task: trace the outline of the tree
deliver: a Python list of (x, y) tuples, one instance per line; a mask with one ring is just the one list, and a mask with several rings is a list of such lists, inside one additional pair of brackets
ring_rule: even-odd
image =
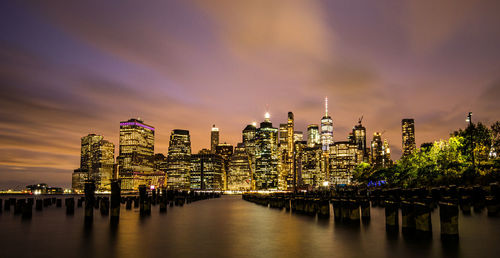
[(451, 136), (459, 136), (464, 138), (464, 143), (460, 148), (462, 155), (466, 156), (468, 161), (472, 162), (472, 150), (474, 150), (474, 158), (478, 161), (484, 161), (488, 159), (488, 157), (492, 143), (491, 130), (479, 121), (478, 123), (469, 125), (465, 130), (460, 129), (452, 133)]

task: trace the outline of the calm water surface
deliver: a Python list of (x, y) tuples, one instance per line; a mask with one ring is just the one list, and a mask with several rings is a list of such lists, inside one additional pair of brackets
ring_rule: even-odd
[(320, 220), (311, 217), (268, 208), (241, 200), (241, 196), (224, 196), (219, 199), (201, 201), (180, 207), (169, 207), (167, 214), (160, 214), (157, 206), (153, 208), (151, 217), (140, 218), (138, 210), (126, 210), (122, 205), (120, 221), (118, 227), (110, 227), (109, 217), (102, 217), (97, 209), (92, 227), (83, 227), (83, 208), (76, 208), (74, 216), (65, 216), (65, 208), (48, 207), (41, 212), (33, 211), (33, 219), (25, 221), (11, 211), (0, 213), (0, 257), (199, 257), (374, 257), (500, 257), (500, 218), (487, 218), (486, 212), (466, 216), (460, 215), (460, 240), (458, 244), (446, 245), (441, 243), (439, 233), (439, 215), (437, 211), (433, 212), (433, 240), (422, 242), (400, 236), (388, 236), (385, 231), (384, 210), (379, 208), (372, 208), (372, 217), (370, 223), (357, 226), (334, 223), (333, 216), (328, 220)]

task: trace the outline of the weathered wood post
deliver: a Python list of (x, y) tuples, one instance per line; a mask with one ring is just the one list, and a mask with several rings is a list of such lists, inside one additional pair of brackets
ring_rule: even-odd
[(93, 220), (94, 205), (95, 199), (95, 185), (93, 181), (87, 181), (84, 186), (85, 198), (85, 213), (84, 211), (85, 218), (85, 222), (90, 224)]
[(160, 205), (160, 213), (168, 212), (167, 211), (167, 191), (164, 187), (161, 192)]
[(22, 219), (31, 219), (32, 217), (32, 203), (27, 202), (23, 202), (22, 205)]
[[(117, 223), (119, 220), (120, 211), (121, 197), (121, 179), (111, 180), (111, 212), (110, 221), (113, 223)], [(129, 200), (127, 200), (127, 207), (131, 206), (131, 202), (129, 205)]]
[(459, 235), (458, 226), (458, 205), (454, 203), (450, 202), (439, 202), (440, 213), (441, 235), (442, 240), (454, 240), (458, 239)]
[(385, 208), (386, 226), (386, 230), (389, 232), (395, 232), (399, 231), (398, 207), (397, 203), (393, 201), (386, 201), (385, 204)]
[(415, 229), (417, 236), (428, 237), (432, 237), (431, 211), (430, 207), (427, 204), (419, 202), (415, 202), (414, 204), (415, 216)]
[(65, 199), (66, 213), (68, 215), (73, 215), (74, 213), (74, 209), (75, 205), (74, 198), (67, 198)]
[(35, 202), (37, 212), (38, 211), (42, 211), (43, 209), (43, 200), (41, 199), (37, 199)]
[(140, 215), (147, 215), (147, 208), (148, 196), (146, 188), (146, 185), (140, 185), (139, 188), (139, 201), (140, 211)]
[(415, 229), (415, 219), (414, 206), (412, 202), (408, 201), (403, 201), (401, 202), (402, 222), (402, 230), (403, 234), (414, 233)]
[(367, 221), (370, 220), (371, 215), (370, 210), (370, 203), (369, 199), (365, 198), (360, 201), (361, 212), (361, 216), (363, 221)]

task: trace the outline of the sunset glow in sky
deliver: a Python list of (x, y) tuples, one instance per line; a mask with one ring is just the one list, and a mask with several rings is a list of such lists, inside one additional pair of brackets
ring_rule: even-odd
[(18, 187), (41, 182), (64, 187), (71, 186), (71, 172), (79, 166), (80, 138), (89, 133), (100, 134), (118, 146), (119, 122), (138, 117), (156, 128), (155, 152), (167, 153), (170, 130), (185, 129), (190, 130), (193, 152), (210, 146), (210, 131), (213, 123), (220, 129), (221, 141), (235, 144), (241, 140), (241, 132), (248, 123), (262, 121), (268, 109), (275, 127), (286, 121), (288, 111), (295, 112), (296, 130), (306, 131), (307, 124), (319, 123), (324, 113), (323, 100), (328, 95), (330, 115), (334, 123), (334, 141), (344, 140), (361, 115), (370, 141), (374, 131), (382, 131), (392, 147), (393, 158), (399, 158), (401, 151), (401, 118), (415, 118), (416, 144), (447, 138), (452, 130), (466, 127), (465, 118), (469, 110), (474, 113), (473, 120), (489, 124), (500, 119), (500, 2), (495, 0), (415, 0), (273, 1), (263, 0), (241, 1), (1, 1), (0, 13), (0, 188)]

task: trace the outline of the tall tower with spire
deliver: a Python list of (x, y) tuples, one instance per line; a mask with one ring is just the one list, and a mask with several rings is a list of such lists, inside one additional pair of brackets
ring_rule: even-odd
[(333, 144), (333, 122), (331, 118), (328, 114), (328, 99), (329, 98), (325, 97), (325, 114), (323, 118), (321, 120), (321, 138), (322, 150), (326, 152), (327, 151), (329, 151), (330, 145)]
[(219, 130), (214, 124), (211, 130), (211, 152), (214, 153), (216, 152), (216, 148), (219, 143)]

